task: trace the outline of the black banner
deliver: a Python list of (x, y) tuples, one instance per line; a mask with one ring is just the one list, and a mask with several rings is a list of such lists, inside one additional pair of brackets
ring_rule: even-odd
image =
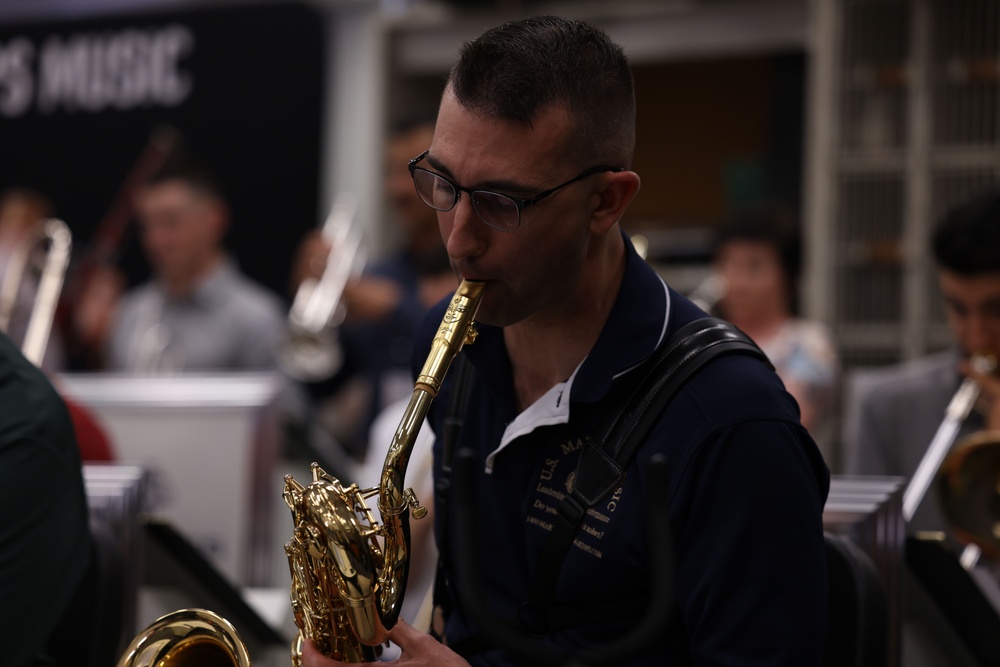
[[(303, 232), (317, 224), (322, 119), (324, 34), (321, 15), (305, 5), (281, 4), (232, 7), (186, 13), (133, 15), (86, 21), (0, 26), (0, 191), (15, 185), (38, 190), (55, 202), (56, 212), (72, 228), (77, 253), (84, 250), (152, 136), (165, 125), (177, 130), (185, 147), (218, 176), (232, 209), (232, 223), (227, 242), (245, 272), (284, 295), (293, 251)], [(134, 283), (148, 273), (132, 232), (122, 242), (120, 263)]]

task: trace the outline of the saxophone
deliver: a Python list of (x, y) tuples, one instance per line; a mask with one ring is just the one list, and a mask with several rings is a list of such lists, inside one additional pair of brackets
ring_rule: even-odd
[[(298, 634), (292, 646), (292, 665), (300, 667), (303, 636), (313, 642), (323, 655), (345, 662), (375, 661), (398, 619), (408, 574), (410, 534), (409, 518), (421, 519), (427, 514), (410, 488), (404, 489), (404, 475), (422, 422), (456, 354), (475, 339), (474, 319), (483, 295), (483, 282), (463, 281), (449, 304), (386, 457), (378, 487), (360, 489), (357, 483), (346, 486), (313, 463), (311, 483), (305, 486), (286, 475), (283, 496), (292, 513), (294, 524), (293, 538), (285, 547), (292, 578), (290, 598)], [(379, 525), (365, 500), (376, 495), (383, 524)]]

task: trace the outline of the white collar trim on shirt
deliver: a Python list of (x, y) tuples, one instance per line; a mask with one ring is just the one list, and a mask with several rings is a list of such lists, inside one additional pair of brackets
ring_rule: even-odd
[[(537, 428), (543, 426), (568, 423), (570, 414), (570, 397), (574, 380), (580, 368), (586, 362), (586, 357), (566, 381), (556, 384), (507, 425), (498, 447), (487, 456), (485, 463), (485, 474), (491, 474), (496, 456), (508, 445), (516, 439), (531, 432)], [(659, 347), (665, 337), (669, 322), (670, 304), (670, 296), (667, 284), (661, 279), (665, 301), (664, 317), (659, 338), (655, 347)], [(630, 368), (615, 375), (616, 378), (632, 369)]]
[(567, 423), (569, 419), (570, 396), (573, 382), (583, 361), (566, 381), (556, 384), (507, 425), (498, 447), (486, 457), (485, 472), (491, 475), (495, 457), (509, 444), (515, 439), (531, 432), (536, 428), (542, 426)]

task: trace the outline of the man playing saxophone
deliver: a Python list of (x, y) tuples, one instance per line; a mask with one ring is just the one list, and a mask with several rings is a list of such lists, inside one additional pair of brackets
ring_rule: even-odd
[[(673, 333), (706, 314), (668, 286), (640, 259), (618, 224), (641, 182), (630, 168), (634, 148), (635, 101), (631, 71), (622, 50), (602, 32), (582, 22), (542, 16), (503, 25), (466, 44), (448, 80), (431, 145), (409, 163), (415, 187), (424, 202), (435, 210), (452, 265), (461, 278), (484, 282), (477, 341), (462, 353), (472, 379), (453, 369), (428, 415), (435, 433), (436, 533), (442, 553), (434, 639), (399, 621), (388, 636), (401, 647), (400, 665), (488, 665), (559, 664), (580, 657), (580, 664), (640, 630), (653, 630), (601, 662), (622, 665), (818, 665), (826, 626), (827, 586), (821, 516), (828, 487), (828, 470), (776, 375), (760, 358), (739, 354), (716, 358), (692, 376), (653, 421), (613, 481), (578, 512), (563, 553), (549, 547), (562, 530), (561, 513), (602, 460), (602, 437), (615, 413), (632, 393), (644, 364)], [(421, 362), (446, 305), (442, 303), (428, 315), (415, 349)], [(302, 658), (308, 667), (333, 664), (307, 645)], [(666, 533), (673, 537), (673, 563), (658, 550)]]

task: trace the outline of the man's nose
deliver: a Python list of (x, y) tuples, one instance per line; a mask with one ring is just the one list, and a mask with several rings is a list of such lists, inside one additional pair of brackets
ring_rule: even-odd
[(450, 213), (452, 217), (452, 226), (446, 245), (449, 256), (453, 259), (461, 259), (480, 255), (484, 252), (486, 237), (489, 230), (487, 226), (479, 217), (475, 211), (469, 196), (462, 196)]

